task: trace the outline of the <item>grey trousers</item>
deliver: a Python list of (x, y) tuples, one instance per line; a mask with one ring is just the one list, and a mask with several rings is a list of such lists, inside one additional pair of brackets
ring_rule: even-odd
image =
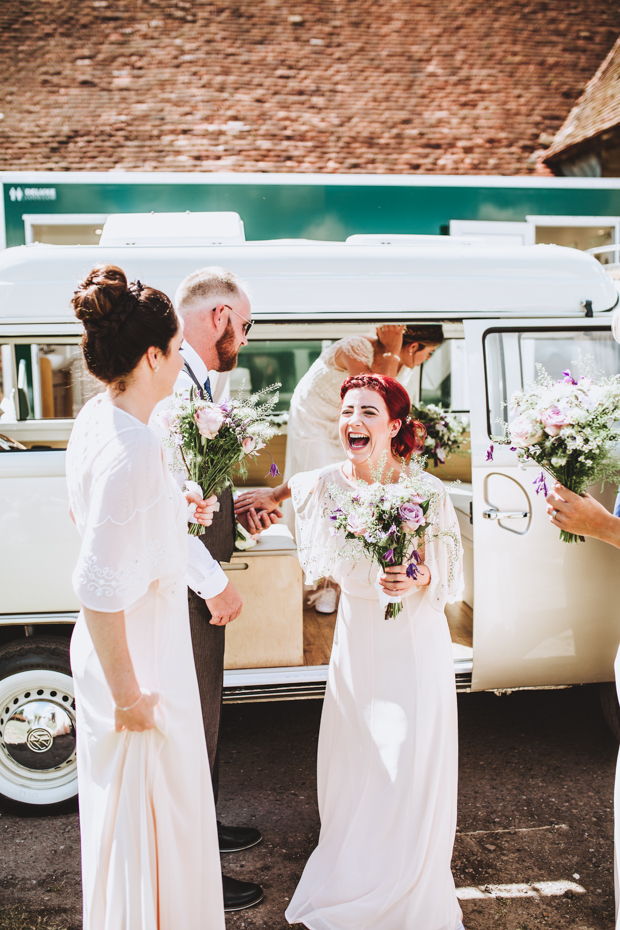
[(217, 804), (219, 781), (219, 738), (222, 698), (225, 639), (225, 626), (215, 626), (210, 623), (211, 615), (204, 600), (188, 588), (190, 629), (200, 696), (202, 714), (215, 800)]

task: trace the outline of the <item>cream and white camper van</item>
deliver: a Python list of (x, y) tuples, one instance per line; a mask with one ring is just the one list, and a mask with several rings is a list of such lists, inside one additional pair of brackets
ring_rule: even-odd
[[(186, 274), (210, 263), (230, 268), (248, 282), (256, 324), (234, 377), (252, 391), (281, 381), (280, 411), (285, 414), (294, 386), (328, 342), (387, 321), (442, 322), (446, 340), (409, 386), (414, 399), (444, 403), (468, 419), (472, 450), (453, 457), (437, 472), (445, 481), (460, 481), (449, 490), (458, 513), (465, 552), (466, 584), (463, 601), (449, 607), (456, 685), (461, 690), (536, 688), (613, 680), (613, 660), (620, 638), (619, 551), (593, 540), (572, 547), (561, 543), (533, 489), (534, 468), (521, 469), (507, 447), (496, 447), (494, 462), (485, 461), (491, 435), (497, 435), (511, 393), (533, 378), (539, 363), (555, 377), (589, 357), (606, 373), (620, 372), (620, 349), (610, 334), (611, 312), (619, 299), (615, 283), (595, 257), (570, 249), (548, 245), (514, 247), (446, 237), (356, 236), (344, 243), (296, 240), (245, 242), (241, 220), (234, 214), (111, 216), (99, 246), (27, 245), (0, 252), (0, 795), (34, 805), (60, 802), (76, 794), (75, 716), (68, 648), (78, 606), (70, 582), (80, 543), (69, 516), (65, 480), (65, 449), (76, 413), (100, 386), (86, 374), (80, 352), (81, 327), (72, 314), (70, 302), (76, 283), (96, 262), (110, 262), (172, 296)], [(236, 553), (227, 568), (244, 597), (243, 613), (227, 630), (225, 701), (300, 699), (323, 695), (335, 618), (303, 607), (303, 577), (291, 535), (276, 526), (252, 550)], [(268, 458), (251, 469), (248, 484), (267, 484)], [(286, 426), (269, 449), (283, 471)], [(616, 489), (608, 488), (600, 497), (611, 508)]]

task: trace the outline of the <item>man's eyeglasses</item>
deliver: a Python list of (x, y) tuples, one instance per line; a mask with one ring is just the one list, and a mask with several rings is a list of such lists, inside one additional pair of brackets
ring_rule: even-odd
[[(236, 311), (228, 305), (222, 305), (227, 309), (228, 309), (240, 318), (243, 322), (243, 331), (245, 336), (247, 337), (254, 324), (254, 320), (247, 321)], [(217, 309), (217, 307), (212, 308), (213, 311)]]

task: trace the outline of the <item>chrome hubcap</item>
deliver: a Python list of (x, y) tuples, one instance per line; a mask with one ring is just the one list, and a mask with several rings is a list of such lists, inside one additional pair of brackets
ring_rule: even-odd
[[(75, 753), (75, 722), (69, 696), (50, 692), (39, 699), (33, 699), (32, 692), (26, 692), (21, 702), (18, 695), (9, 705), (4, 707), (2, 737), (8, 755), (18, 764), (25, 768), (39, 771), (55, 769), (67, 763)], [(61, 700), (66, 699), (64, 705)]]

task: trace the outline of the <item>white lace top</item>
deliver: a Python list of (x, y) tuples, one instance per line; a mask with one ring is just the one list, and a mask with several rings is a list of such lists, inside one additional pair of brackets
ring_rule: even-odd
[[(375, 582), (379, 573), (378, 566), (365, 555), (353, 562), (342, 555), (340, 550), (347, 545), (346, 541), (333, 537), (330, 531), (329, 515), (336, 506), (328, 491), (331, 484), (349, 489), (340, 464), (297, 475), (289, 481), (296, 518), (296, 536), (299, 558), (305, 573), (307, 583), (313, 583), (326, 576), (332, 576), (346, 593), (366, 599), (379, 600)], [(423, 594), (428, 605), (443, 613), (446, 604), (459, 599), (464, 588), (462, 554), (458, 520), (450, 498), (447, 494), (439, 507), (437, 530), (452, 530), (458, 542), (458, 549), (451, 563), (449, 544), (439, 538), (426, 538), (424, 560), (431, 573), (430, 585), (422, 588), (413, 588), (405, 597)], [(443, 489), (443, 483), (435, 476), (427, 475), (425, 480)]]
[(82, 541), (79, 559), (73, 574), (73, 587), (82, 605), (105, 613), (126, 610), (142, 596), (153, 582), (158, 581), (161, 589), (184, 574), (187, 560), (187, 506), (184, 498), (164, 466), (161, 446), (157, 437), (147, 426), (109, 402), (104, 395), (99, 395), (87, 403), (77, 417), (67, 451), (67, 479), (70, 503)]

